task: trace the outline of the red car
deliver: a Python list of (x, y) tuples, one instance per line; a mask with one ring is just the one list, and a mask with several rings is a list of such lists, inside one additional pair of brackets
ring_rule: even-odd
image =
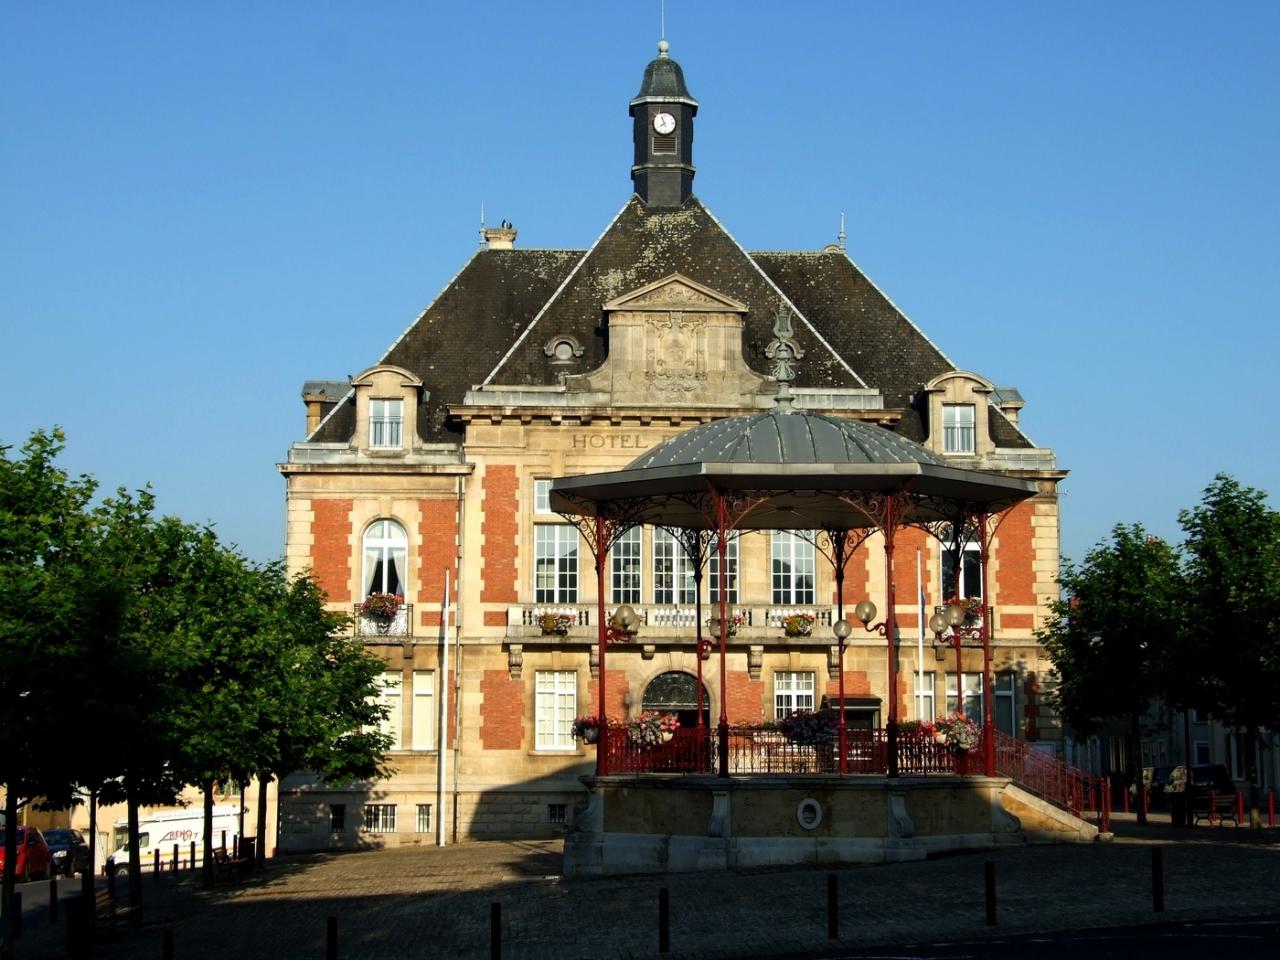
[[(40, 831), (34, 827), (18, 826), (17, 831), (16, 882), (27, 882), (34, 879), (48, 879), (50, 865), (50, 851)], [(0, 835), (0, 876), (6, 872), (5, 855), (2, 832)]]

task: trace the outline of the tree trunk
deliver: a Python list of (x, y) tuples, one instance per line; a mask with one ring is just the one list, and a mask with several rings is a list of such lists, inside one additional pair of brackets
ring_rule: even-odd
[(127, 820), (130, 856), (127, 862), (130, 915), (130, 926), (140, 927), (142, 922), (142, 901), (141, 852), (139, 848), (139, 807), (137, 795), (137, 786), (132, 771), (127, 771), (125, 775), (125, 787), (127, 798)]
[(1127, 773), (1129, 781), (1133, 785), (1137, 823), (1144, 825), (1148, 822), (1144, 802), (1144, 786), (1141, 761), (1142, 752), (1141, 725), (1141, 718), (1139, 714), (1135, 713), (1130, 716), (1132, 748), (1129, 752), (1127, 767)]
[(267, 834), (267, 815), (268, 811), (267, 798), (267, 792), (272, 776), (270, 772), (265, 770), (258, 773), (258, 791), (256, 811), (256, 840), (255, 855), (257, 867), (265, 866), (265, 842)]
[(16, 839), (18, 802), (17, 796), (9, 783), (5, 798), (5, 827), (3, 840), (5, 851), (5, 863), (14, 866), (4, 871), (3, 882), (0, 886), (0, 915), (3, 919), (0, 923), (0, 959), (9, 960), (13, 957), (14, 951), (12, 905), (16, 870), (17, 850)]
[(1261, 792), (1257, 764), (1257, 750), (1259, 733), (1257, 725), (1251, 724), (1245, 729), (1244, 760), (1244, 768), (1246, 780), (1246, 798), (1249, 809), (1249, 824), (1252, 829), (1260, 830), (1262, 826), (1262, 819), (1260, 805)]
[(214, 784), (212, 780), (207, 780), (202, 784), (203, 794), (203, 837), (202, 886), (207, 889), (214, 887), (214, 880), (213, 813), (213, 790)]

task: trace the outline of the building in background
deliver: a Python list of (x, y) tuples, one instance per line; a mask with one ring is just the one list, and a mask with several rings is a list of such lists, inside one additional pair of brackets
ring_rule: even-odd
[[(697, 424), (768, 408), (777, 390), (765, 355), (778, 319), (790, 323), (799, 350), (791, 388), (797, 408), (878, 424), (960, 465), (1033, 479), (1039, 494), (1010, 511), (996, 534), (988, 574), (994, 641), (993, 722), (1006, 732), (1058, 752), (1061, 732), (1044, 704), (1049, 663), (1032, 635), (1057, 587), (1059, 540), (1057, 484), (1066, 473), (1020, 429), (1021, 395), (952, 363), (855, 265), (840, 242), (809, 251), (747, 252), (694, 194), (694, 129), (699, 106), (663, 42), (632, 101), (634, 191), (587, 250), (522, 250), (510, 224), (485, 231), (485, 244), (381, 358), (347, 382), (312, 381), (304, 386), (307, 438), (291, 446), (285, 464), (288, 566), (313, 572), (334, 607), (354, 616), (353, 628), (386, 662), (382, 691), (392, 738), (391, 779), (338, 789), (297, 773), (280, 786), (280, 844), (283, 850), (433, 842), (440, 817), (457, 838), (549, 836), (563, 830), (587, 795), (578, 777), (594, 770), (595, 750), (571, 737), (573, 717), (597, 712), (594, 561), (575, 528), (550, 510), (551, 478), (619, 468), (656, 444)], [(726, 689), (709, 669), (703, 680), (704, 713), (714, 719), (723, 698), (731, 722), (757, 722), (833, 701), (838, 687), (832, 570), (803, 532), (746, 533), (730, 542), (724, 571), (712, 560), (701, 584), (704, 618), (722, 589), (745, 621), (730, 640)], [(930, 717), (956, 709), (981, 717), (981, 650), (966, 650), (958, 677), (952, 653), (917, 643), (920, 610), (981, 589), (976, 551), (952, 563), (925, 533), (909, 529), (898, 534), (896, 619), (902, 638), (898, 689), (888, 690), (883, 638), (855, 632), (843, 662), (851, 726), (882, 726), (893, 695), (901, 717)], [(633, 643), (609, 651), (609, 715), (618, 719), (656, 708), (696, 723), (695, 585), (691, 565), (668, 532), (646, 527), (623, 536), (609, 556), (606, 601), (634, 605), (643, 621)], [(885, 596), (878, 535), (861, 548), (845, 583), (845, 603)], [(809, 635), (785, 636), (783, 622), (797, 612), (814, 618)], [(451, 599), (447, 671), (443, 661), (445, 596)], [(402, 598), (373, 616), (385, 596)]]

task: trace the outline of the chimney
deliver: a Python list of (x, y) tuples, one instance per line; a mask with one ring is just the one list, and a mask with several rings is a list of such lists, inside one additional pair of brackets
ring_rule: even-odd
[(499, 228), (488, 228), (482, 231), (488, 250), (506, 250), (513, 249), (517, 231), (509, 222), (504, 220)]

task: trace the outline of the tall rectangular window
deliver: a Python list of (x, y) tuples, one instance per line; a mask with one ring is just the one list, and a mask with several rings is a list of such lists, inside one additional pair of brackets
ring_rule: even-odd
[(378, 688), (377, 703), (385, 708), (385, 714), (379, 725), (380, 732), (391, 737), (391, 750), (402, 750), (402, 685), (403, 679), (401, 671), (387, 671), (382, 674)]
[(973, 454), (975, 450), (975, 404), (943, 404), (944, 454)]
[(981, 557), (980, 545), (973, 541), (962, 544), (958, 566), (952, 548), (954, 541), (950, 532), (941, 547), (942, 597), (946, 601), (955, 598), (982, 597)]
[(571, 734), (572, 723), (576, 713), (576, 673), (569, 671), (537, 671), (535, 675), (535, 747), (539, 750), (565, 750), (574, 749), (576, 745)]
[(341, 833), (345, 831), (345, 804), (339, 803), (329, 805), (330, 813), (330, 831), (334, 833)]
[(915, 717), (919, 720), (932, 720), (935, 716), (935, 688), (936, 676), (933, 671), (926, 671), (922, 673), (918, 671), (912, 671), (915, 687)]
[(534, 512), (538, 514), (548, 514), (552, 513), (549, 496), (551, 483), (551, 479), (534, 479)]
[(369, 443), (372, 448), (397, 449), (402, 447), (403, 407), (403, 399), (370, 399)]
[(431, 804), (425, 803), (418, 803), (416, 806), (416, 815), (415, 832), (420, 833), (429, 833), (431, 830)]
[[(981, 726), (983, 717), (982, 700), (982, 675), (978, 673), (963, 673), (962, 678), (964, 697), (964, 716)], [(956, 684), (956, 674), (948, 672), (946, 676), (946, 710), (949, 715), (957, 712)]]
[(653, 551), (654, 603), (659, 604), (693, 604), (696, 599), (695, 593), (694, 564), (685, 552), (682, 543), (667, 530), (659, 527), (653, 530)]
[(612, 602), (619, 603), (637, 604), (641, 602), (642, 538), (641, 527), (632, 527), (619, 536), (610, 552), (610, 581)]
[(1015, 674), (1011, 671), (1003, 671), (995, 674), (993, 681), (994, 691), (993, 718), (996, 729), (1011, 736), (1017, 736), (1015, 685)]
[(367, 832), (376, 833), (396, 833), (396, 804), (365, 804), (364, 809), (364, 828)]
[(434, 732), (437, 722), (434, 693), (435, 671), (413, 671), (412, 708), (412, 750), (430, 750), (435, 748)]
[(811, 672), (785, 672), (779, 671), (774, 673), (774, 685), (775, 717), (780, 719), (797, 710), (813, 711), (815, 698), (815, 674)]
[(578, 530), (570, 524), (537, 524), (535, 528), (535, 603), (569, 603), (577, 601), (578, 581)]
[[(725, 599), (728, 604), (738, 603), (738, 578), (739, 544), (737, 532), (728, 534), (725, 541), (726, 595)], [(718, 538), (711, 541), (708, 566), (709, 602), (718, 604), (720, 600), (720, 586), (721, 582)]]
[(796, 531), (784, 530), (775, 530), (772, 534), (771, 570), (773, 603), (790, 605), (815, 603), (815, 547), (813, 542)]

